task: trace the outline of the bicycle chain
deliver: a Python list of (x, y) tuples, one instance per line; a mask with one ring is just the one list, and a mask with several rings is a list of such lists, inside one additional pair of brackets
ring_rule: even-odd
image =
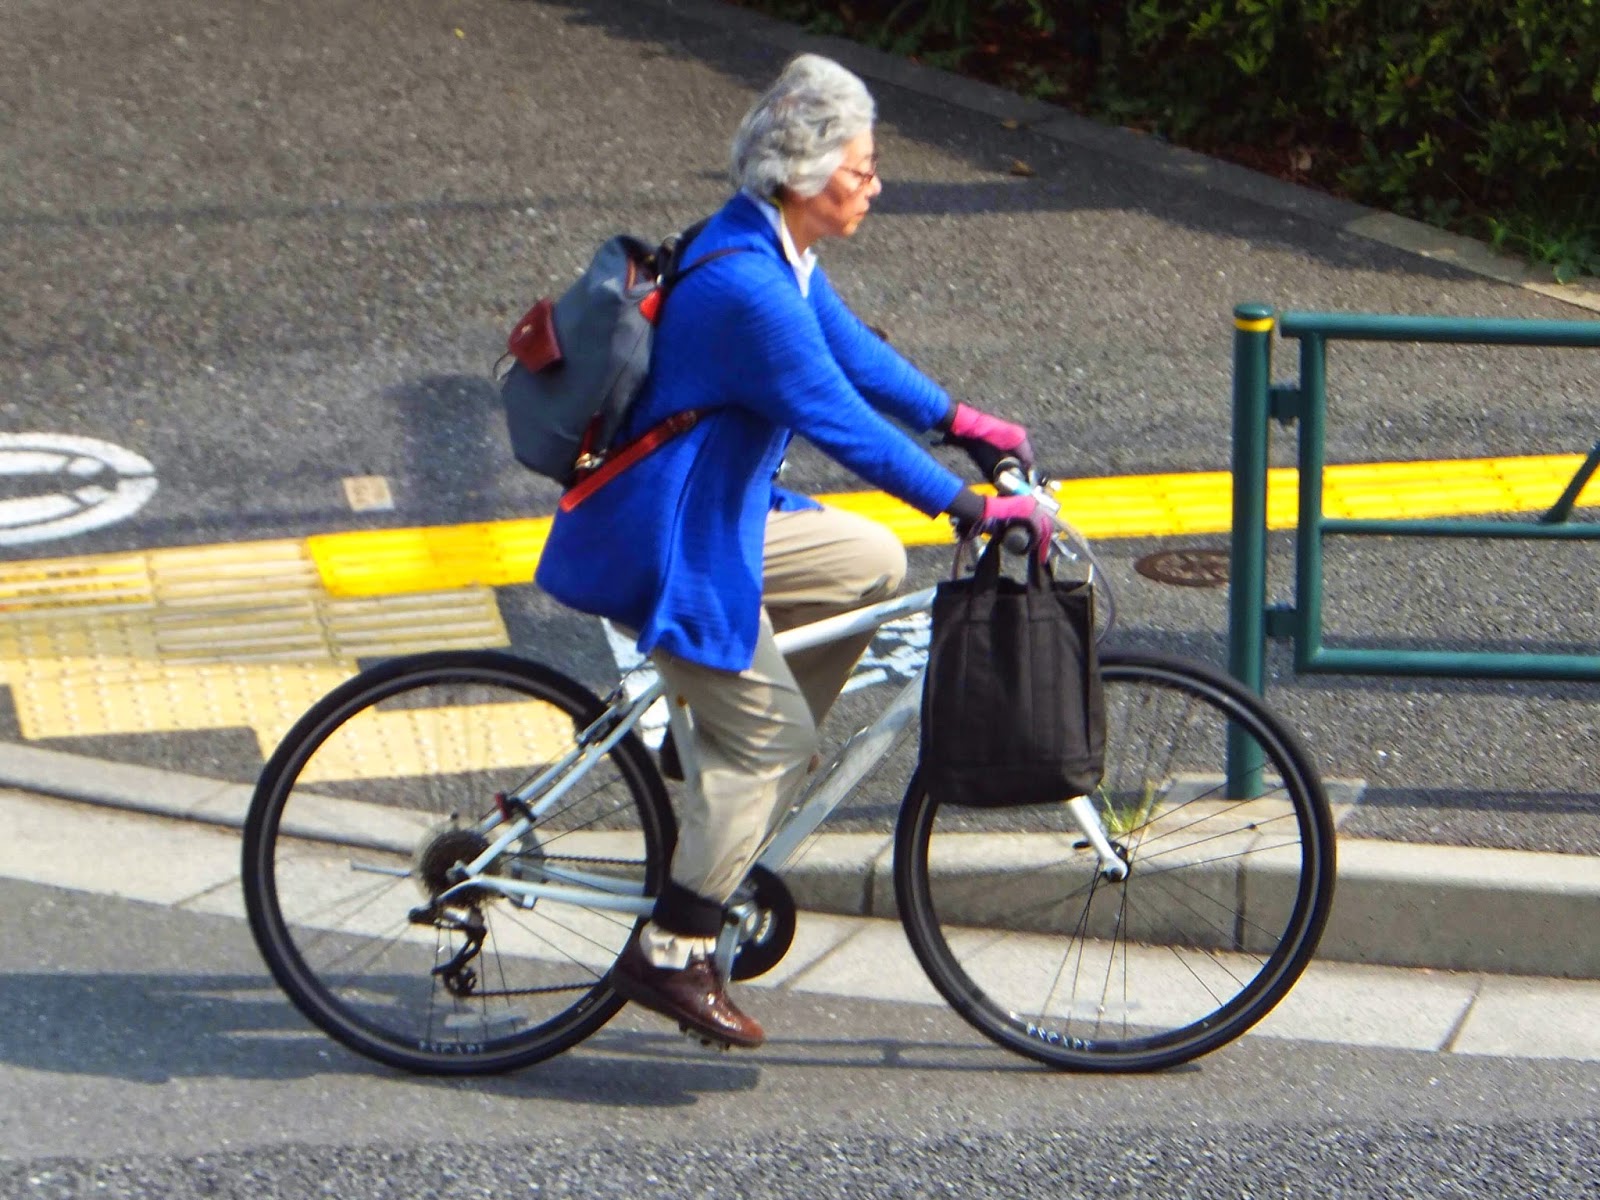
[(564, 985), (553, 985), (537, 988), (516, 989), (492, 991), (471, 991), (465, 998), (477, 999), (502, 998), (583, 990), (593, 987), (595, 983), (576, 983)]
[(547, 861), (554, 861), (623, 866), (644, 866), (643, 860), (639, 860), (573, 855), (555, 855), (545, 854), (540, 856)]

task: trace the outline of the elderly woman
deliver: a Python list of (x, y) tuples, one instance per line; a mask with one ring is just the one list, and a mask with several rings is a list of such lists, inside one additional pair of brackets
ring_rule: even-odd
[(733, 142), (731, 166), (738, 190), (682, 253), (685, 264), (728, 249), (685, 276), (661, 310), (649, 379), (621, 436), (627, 440), (681, 412), (700, 410), (697, 423), (555, 518), (536, 581), (559, 601), (627, 627), (693, 716), (700, 794), (681, 799), (671, 877), (639, 939), (632, 939), (612, 969), (611, 984), (623, 995), (723, 1044), (757, 1046), (764, 1036), (758, 1023), (734, 1006), (710, 960), (726, 904), (763, 846), (769, 827), (814, 763), (818, 728), (868, 639), (820, 647), (785, 659), (774, 646), (774, 632), (885, 598), (899, 586), (906, 567), (903, 547), (884, 527), (777, 487), (774, 478), (791, 437), (800, 435), (871, 483), (927, 514), (949, 513), (967, 528), (1045, 519), (1030, 499), (984, 497), (970, 490), (889, 418), (919, 432), (939, 430), (982, 464), (1006, 454), (1032, 458), (1024, 429), (956, 403), (867, 328), (841, 301), (817, 263), (814, 247), (821, 239), (853, 235), (881, 190), (873, 133), (874, 103), (862, 81), (829, 59), (804, 54), (792, 61), (744, 119)]

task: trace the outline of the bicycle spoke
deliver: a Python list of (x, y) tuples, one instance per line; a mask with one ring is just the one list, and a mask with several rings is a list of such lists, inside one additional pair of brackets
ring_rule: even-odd
[[(336, 688), (297, 725), (261, 776), (246, 828), (245, 885), (253, 932), (279, 983), (307, 1016), (353, 1049), (407, 1069), (456, 1073), (506, 1069), (556, 1053), (600, 1026), (622, 1002), (598, 987), (637, 923), (600, 903), (617, 889), (649, 897), (663, 880), (671, 811), (653, 764), (630, 734), (588, 762), (557, 805), (492, 861), (485, 857), (498, 836), (495, 797), (516, 779), (531, 786), (572, 743), (573, 725), (600, 705), (588, 691), (545, 668), (492, 651), (449, 651), (384, 663)], [(404, 873), (341, 881), (328, 854), (303, 851), (319, 839), (388, 848), (408, 862)], [(498, 893), (499, 880), (537, 881), (558, 881), (566, 894), (519, 901)], [(462, 876), (460, 865), (485, 859), (480, 884)], [(311, 843), (286, 836), (284, 830), (316, 830)], [(593, 888), (596, 904), (571, 902)], [(555, 858), (552, 846), (568, 846), (575, 853)]]
[(382, 932), (370, 938), (371, 946), (354, 947), (326, 964), (326, 968), (333, 968), (346, 963), (358, 955), (364, 955), (352, 972), (340, 979), (330, 981), (330, 987), (334, 990), (356, 986), (354, 982), (358, 975), (367, 971), (386, 955), (394, 946), (403, 942), (403, 935), (411, 926), (409, 921), (403, 920), (387, 927), (395, 932), (389, 937)]
[[(1252, 696), (1213, 671), (1150, 657), (1109, 656), (1105, 673), (1107, 759), (1101, 787), (1092, 798), (1108, 837), (1130, 869), (1123, 879), (1110, 879), (1085, 841), (1074, 839), (1074, 853), (1018, 850), (1027, 861), (974, 877), (962, 849), (970, 819), (915, 789), (908, 795), (895, 844), (896, 895), (907, 934), (934, 984), (968, 1021), (1001, 1044), (1054, 1065), (1091, 1069), (1146, 1069), (1185, 1061), (1236, 1037), (1266, 1013), (1304, 967), (1326, 915), (1333, 847), (1325, 800), (1302, 753)], [(1247, 799), (1226, 796), (1229, 729), (1241, 730), (1263, 754), (1276, 783)], [(1073, 838), (1055, 805), (1014, 809), (1005, 828), (1047, 839)], [(1016, 931), (993, 952), (970, 938), (965, 923), (990, 920)], [(1242, 870), (1264, 861), (1289, 887), (1240, 889)]]
[[(1130, 901), (1130, 889), (1123, 888), (1118, 898), (1118, 911), (1115, 925), (1111, 939), (1112, 951), (1107, 957), (1106, 970), (1100, 993), (1101, 1002), (1098, 1006), (1093, 1032), (1097, 1038), (1102, 1030), (1103, 1013), (1107, 1006), (1105, 1000), (1110, 990), (1110, 982), (1119, 959), (1123, 965), (1122, 1009), (1123, 1013), (1122, 1032), (1125, 1037), (1127, 1033), (1127, 987), (1126, 966), (1128, 957), (1121, 933), (1125, 927), (1128, 906)], [(1123, 945), (1123, 953), (1119, 956), (1116, 952), (1118, 945)]]
[[(324, 927), (322, 923), (314, 919), (333, 908), (331, 904), (322, 910), (315, 910), (303, 915), (297, 913), (294, 919), (299, 926), (316, 931), (305, 937), (303, 948), (307, 951), (313, 950), (333, 936), (349, 936), (350, 932), (341, 925)], [(386, 880), (372, 888), (366, 898), (343, 914), (343, 918), (346, 922), (369, 909), (393, 889), (394, 881)]]
[[(597, 981), (602, 975), (566, 950), (551, 939), (537, 932), (525, 922), (513, 915), (509, 920), (533, 937), (543, 942), (573, 965), (579, 967)], [(546, 920), (592, 946), (609, 954), (615, 954), (615, 944), (601, 942), (546, 917)]]
[[(1216, 824), (1225, 816), (1242, 808), (1271, 798), (1271, 793), (1250, 799), (1238, 801), (1215, 813), (1202, 813), (1186, 824), (1170, 824), (1169, 818), (1187, 808), (1204, 800), (1206, 796), (1221, 790), (1222, 784), (1217, 789), (1190, 799), (1179, 805), (1164, 810), (1153, 819), (1144, 823), (1144, 828), (1152, 829), (1158, 824), (1169, 822), (1169, 827), (1164, 827), (1161, 833), (1147, 839), (1146, 844), (1171, 837), (1206, 824)], [(1295, 820), (1294, 812), (1289, 811), (1259, 820), (1250, 821), (1238, 827), (1235, 832), (1254, 829), (1283, 820)]]

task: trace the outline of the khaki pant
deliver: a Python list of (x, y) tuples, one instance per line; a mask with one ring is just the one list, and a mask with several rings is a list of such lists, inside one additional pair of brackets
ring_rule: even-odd
[(871, 633), (803, 651), (786, 660), (775, 648), (773, 633), (890, 597), (903, 580), (907, 563), (902, 545), (885, 527), (865, 518), (836, 509), (770, 513), (766, 530), (761, 625), (753, 663), (743, 673), (715, 670), (659, 651), (652, 657), (668, 687), (668, 701), (686, 700), (695, 725), (695, 750), (702, 775), (698, 801), (687, 790), (678, 810), (679, 835), (670, 873), (673, 885), (720, 906), (732, 894), (765, 843), (772, 824), (807, 773), (818, 746), (817, 729), (871, 638)]

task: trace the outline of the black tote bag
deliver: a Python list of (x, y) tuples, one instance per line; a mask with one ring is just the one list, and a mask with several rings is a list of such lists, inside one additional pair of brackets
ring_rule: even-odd
[(932, 631), (921, 713), (920, 778), (927, 791), (943, 804), (1000, 807), (1058, 802), (1093, 792), (1103, 773), (1104, 714), (1094, 630), (1093, 587), (1088, 581), (1058, 582), (1031, 552), (1026, 581), (1010, 579), (1001, 573), (1001, 538), (992, 538), (972, 576), (940, 582), (932, 608)]

